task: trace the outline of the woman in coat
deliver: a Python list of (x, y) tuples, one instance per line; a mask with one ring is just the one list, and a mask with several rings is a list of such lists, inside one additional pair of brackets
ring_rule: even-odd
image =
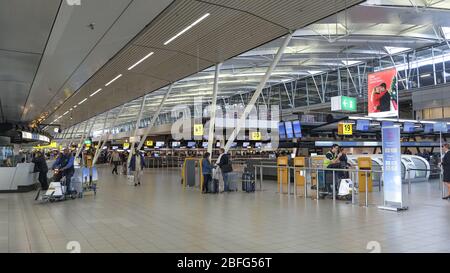
[(47, 176), (48, 168), (45, 157), (41, 151), (36, 152), (36, 156), (32, 161), (33, 164), (34, 162), (34, 168), (35, 172), (39, 172), (39, 176), (38, 179), (41, 185), (41, 189), (45, 191), (48, 189), (48, 181)]
[(214, 190), (209, 188), (208, 188), (212, 179), (212, 167), (209, 159), (210, 155), (210, 153), (206, 152), (203, 157), (202, 161), (202, 165), (203, 183), (203, 187), (202, 192), (205, 193), (212, 191)]
[(139, 185), (140, 187), (141, 183), (141, 180), (145, 164), (144, 160), (144, 156), (140, 153), (136, 151), (133, 151), (133, 154), (130, 161), (129, 168), (134, 177), (134, 184), (135, 186)]

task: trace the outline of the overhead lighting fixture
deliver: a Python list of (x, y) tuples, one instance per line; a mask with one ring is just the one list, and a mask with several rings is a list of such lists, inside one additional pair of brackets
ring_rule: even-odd
[(128, 68), (128, 70), (130, 70), (137, 66), (138, 65), (149, 57), (155, 53), (153, 52), (151, 52), (137, 62)]
[(120, 74), (117, 76), (116, 77), (106, 84), (104, 85), (107, 86), (108, 86), (116, 80), (122, 76), (122, 74)]
[(420, 75), (421, 78), (430, 77), (431, 75), (429, 72), (428, 74)]
[(207, 13), (205, 14), (190, 25), (189, 26), (185, 28), (174, 36), (165, 42), (164, 45), (167, 45), (174, 40), (187, 31), (203, 20), (211, 14)]
[(70, 112), (68, 111), (67, 111), (62, 115), (64, 116)]
[(100, 87), (99, 89), (92, 93), (90, 96), (91, 98), (93, 96), (102, 90)]
[(78, 105), (76, 105), (72, 107), (75, 108), (73, 109), (77, 108)]
[(308, 73), (312, 75), (316, 74), (323, 73), (323, 71), (307, 71)]
[(344, 60), (342, 61), (344, 65), (349, 66), (359, 63), (361, 63), (361, 61), (349, 60)]
[(88, 99), (86, 98), (84, 99), (77, 104), (80, 105), (86, 101)]
[(441, 27), (442, 32), (446, 40), (449, 40), (450, 38), (450, 27)]
[(386, 52), (390, 54), (390, 55), (395, 54), (409, 50), (410, 50), (410, 48), (400, 47), (394, 47), (386, 46), (384, 47), (386, 51)]

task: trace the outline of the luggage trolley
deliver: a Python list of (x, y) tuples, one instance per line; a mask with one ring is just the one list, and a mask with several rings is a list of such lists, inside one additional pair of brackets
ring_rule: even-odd
[[(52, 203), (58, 201), (63, 201), (67, 199), (69, 197), (72, 199), (76, 199), (77, 195), (78, 195), (77, 191), (71, 191), (69, 195), (67, 192), (65, 177), (64, 177), (59, 181), (54, 181), (50, 183), (48, 188), (45, 193), (44, 192), (41, 196), (41, 189), (39, 189), (37, 194), (35, 198), (36, 202), (39, 198), (40, 195), (41, 197), (41, 201), (45, 202), (49, 201), (48, 202)], [(58, 171), (59, 170), (55, 170), (54, 175), (55, 176), (57, 175)]]

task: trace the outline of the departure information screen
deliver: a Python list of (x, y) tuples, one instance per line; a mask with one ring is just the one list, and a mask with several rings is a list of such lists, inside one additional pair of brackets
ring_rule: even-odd
[(368, 131), (369, 129), (370, 121), (368, 120), (357, 120), (356, 130), (359, 131)]
[(292, 122), (293, 126), (294, 135), (296, 138), (300, 138), (302, 137), (301, 124), (299, 120)]
[(279, 125), (279, 136), (280, 140), (284, 140), (286, 139), (286, 135), (285, 124), (282, 122), (280, 122)]
[(286, 138), (289, 139), (295, 138), (294, 137), (292, 122), (291, 121), (287, 121), (288, 122), (285, 122)]

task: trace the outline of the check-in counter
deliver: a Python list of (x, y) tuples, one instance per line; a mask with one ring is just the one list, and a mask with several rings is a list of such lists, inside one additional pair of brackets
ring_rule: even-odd
[(38, 173), (33, 173), (34, 165), (33, 163), (18, 163), (16, 167), (0, 167), (0, 192), (25, 192), (33, 190), (38, 182)]

